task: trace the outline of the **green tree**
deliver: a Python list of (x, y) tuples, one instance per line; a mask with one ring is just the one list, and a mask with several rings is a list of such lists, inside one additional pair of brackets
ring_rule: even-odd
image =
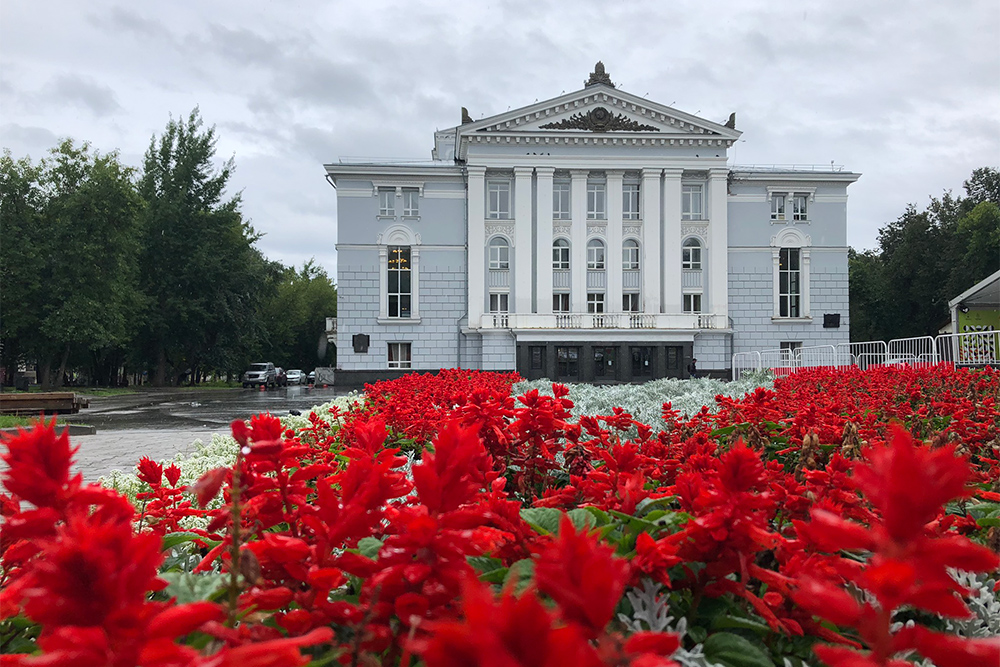
[(262, 350), (263, 356), (286, 368), (310, 369), (318, 365), (329, 365), (332, 360), (333, 348), (327, 344), (325, 332), (326, 317), (336, 317), (337, 297), (336, 287), (323, 268), (317, 265), (314, 260), (308, 260), (299, 271), (286, 266), (281, 274), (273, 296), (263, 308), (262, 317), (267, 333), (266, 343)]
[[(10, 227), (24, 241), (10, 270), (17, 272), (10, 282), (24, 282), (17, 303), (13, 326), (18, 329), (19, 351), (38, 362), (42, 387), (60, 386), (72, 355), (86, 355), (128, 344), (134, 332), (142, 300), (137, 290), (137, 216), (141, 208), (129, 168), (120, 163), (117, 153), (101, 154), (68, 139), (52, 150), (35, 171), (29, 171), (24, 163), (11, 169), (25, 177), (31, 172), (36, 179), (37, 196), (32, 195), (34, 229), (26, 232), (15, 224)], [(22, 179), (14, 182), (20, 193), (33, 191)], [(26, 220), (25, 216), (12, 215), (11, 219)]]
[(253, 244), (259, 238), (242, 216), (240, 194), (226, 198), (225, 190), (235, 168), (232, 158), (215, 167), (216, 136), (214, 127), (205, 129), (197, 108), (183, 121), (170, 119), (162, 136), (152, 138), (144, 159), (139, 191), (146, 203), (144, 219), (143, 289), (150, 302), (142, 338), (144, 353), (153, 359), (154, 385), (175, 384), (189, 370), (193, 381), (201, 368), (234, 370), (242, 364), (260, 335), (257, 313), (265, 287), (269, 264)]
[(852, 340), (879, 340), (936, 334), (938, 328), (949, 319), (947, 302), (955, 296), (1000, 268), (1000, 172), (988, 167), (975, 170), (965, 185), (966, 196), (956, 196), (947, 191), (939, 198), (933, 198), (925, 210), (919, 211), (912, 203), (898, 219), (880, 228), (878, 251), (850, 254), (850, 277)]

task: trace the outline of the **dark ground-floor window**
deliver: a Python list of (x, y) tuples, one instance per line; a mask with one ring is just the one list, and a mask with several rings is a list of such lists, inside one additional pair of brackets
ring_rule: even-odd
[(632, 377), (652, 377), (654, 370), (654, 348), (646, 346), (631, 347)]
[(529, 346), (530, 362), (530, 370), (544, 370), (545, 364), (545, 346)]
[(558, 346), (556, 349), (557, 365), (556, 370), (557, 377), (562, 378), (579, 378), (579, 357), (580, 347)]
[(666, 361), (668, 370), (677, 370), (681, 368), (683, 355), (683, 347), (679, 346), (668, 346), (666, 349), (667, 356)]
[(617, 369), (617, 348), (613, 347), (593, 347), (594, 363), (594, 373), (596, 377), (603, 378), (615, 378)]

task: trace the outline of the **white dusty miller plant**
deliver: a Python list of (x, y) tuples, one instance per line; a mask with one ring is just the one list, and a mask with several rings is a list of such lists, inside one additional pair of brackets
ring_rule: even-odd
[[(648, 578), (643, 578), (640, 587), (627, 590), (626, 597), (633, 608), (633, 615), (618, 614), (619, 620), (632, 632), (650, 631), (676, 633), (683, 639), (687, 634), (687, 619), (682, 617), (676, 621), (670, 614), (667, 595), (662, 594), (662, 586)], [(709, 667), (719, 664), (707, 661), (701, 644), (697, 644), (691, 649), (678, 648), (670, 658), (685, 667)]]
[[(671, 407), (688, 418), (706, 406), (714, 413), (716, 407), (715, 396), (720, 395), (738, 398), (760, 387), (771, 388), (773, 380), (769, 373), (747, 373), (739, 381), (729, 382), (706, 378), (690, 380), (667, 378), (636, 385), (609, 385), (597, 386), (579, 383), (565, 385), (569, 388), (569, 399), (575, 403), (571, 413), (578, 418), (582, 415), (611, 415), (614, 407), (621, 407), (636, 420), (658, 430), (663, 429), (662, 408), (664, 403), (671, 403)], [(536, 389), (542, 394), (552, 396), (552, 382), (547, 380), (517, 382), (513, 388), (513, 395), (518, 396), (532, 389)]]

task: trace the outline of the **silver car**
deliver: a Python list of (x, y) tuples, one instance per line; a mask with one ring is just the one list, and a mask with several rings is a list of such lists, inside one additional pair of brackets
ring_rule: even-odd
[(306, 377), (303, 371), (299, 369), (292, 369), (287, 371), (286, 376), (288, 386), (289, 385), (301, 385), (306, 381)]

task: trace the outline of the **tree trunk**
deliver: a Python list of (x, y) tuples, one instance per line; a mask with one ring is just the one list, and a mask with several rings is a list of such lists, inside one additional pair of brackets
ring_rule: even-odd
[(167, 362), (165, 349), (162, 343), (157, 343), (157, 365), (155, 374), (152, 385), (156, 387), (164, 387), (166, 380), (166, 368)]
[(64, 348), (61, 358), (55, 387), (60, 388), (64, 386), (64, 381), (68, 359), (70, 352), (70, 347), (68, 343)]
[(38, 380), (41, 387), (42, 391), (48, 391), (51, 387), (51, 362), (47, 359), (46, 359), (39, 363)]

